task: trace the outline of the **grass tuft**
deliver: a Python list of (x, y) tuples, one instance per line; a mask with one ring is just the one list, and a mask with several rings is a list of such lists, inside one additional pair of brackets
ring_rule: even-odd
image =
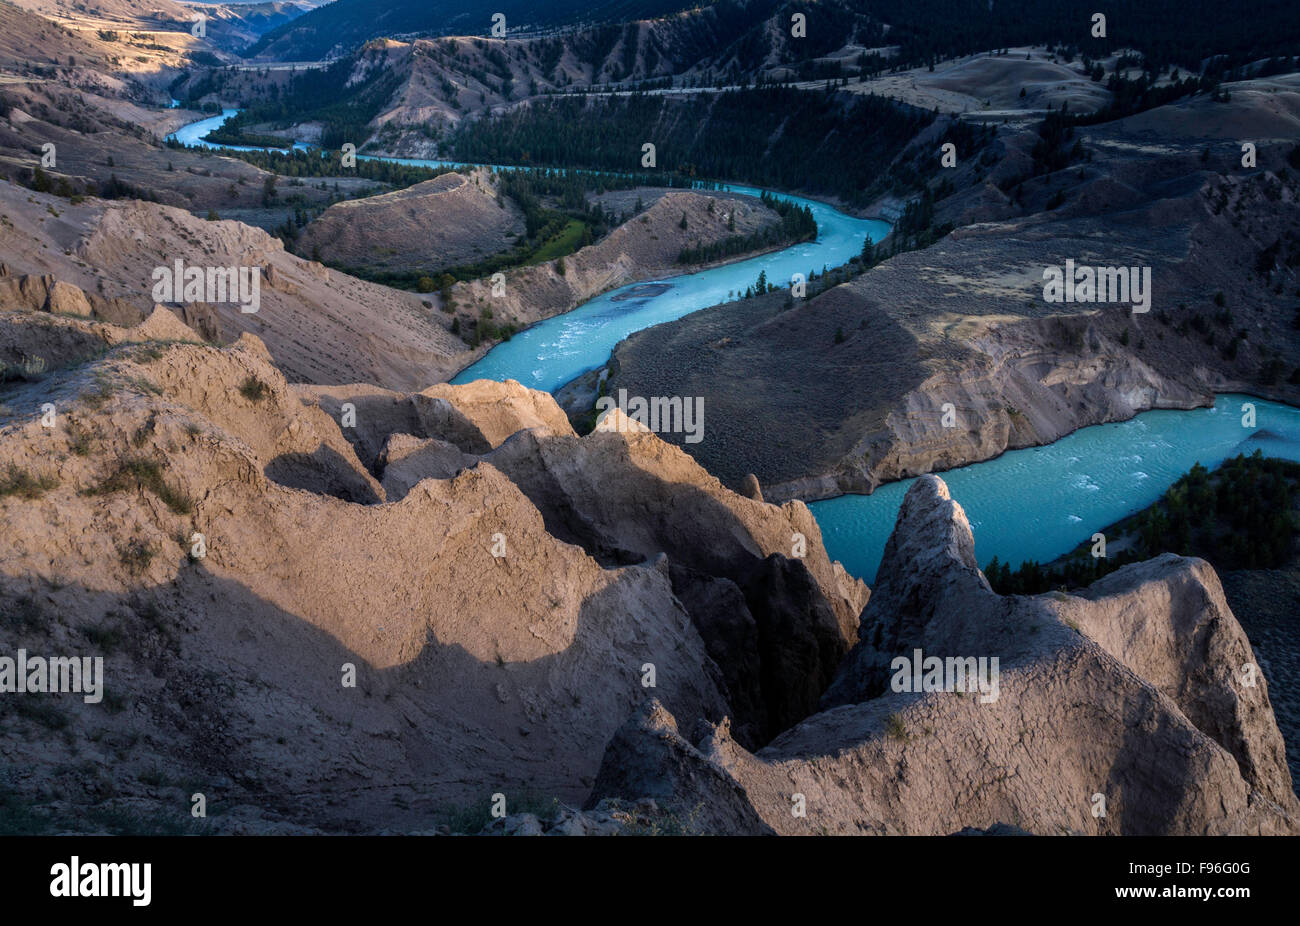
[(270, 393), (270, 387), (255, 377), (250, 375), (244, 381), (239, 388), (239, 392), (245, 398), (254, 402), (259, 402), (265, 399)]
[(33, 500), (40, 497), (46, 492), (56, 488), (59, 484), (58, 478), (50, 475), (36, 475), (12, 462), (8, 464), (5, 474), (0, 477), (0, 497), (14, 495), (27, 500)]
[(163, 476), (163, 465), (154, 460), (138, 456), (124, 458), (113, 473), (97, 486), (85, 491), (86, 495), (106, 495), (121, 491), (147, 489), (157, 496), (175, 514), (190, 514), (194, 509), (194, 502), (189, 496), (167, 484)]
[(910, 741), (910, 737), (907, 732), (905, 725), (901, 717), (898, 713), (892, 713), (886, 718), (885, 727), (885, 732), (892, 738), (904, 742)]
[(119, 555), (122, 563), (132, 575), (138, 575), (144, 572), (148, 568), (156, 554), (151, 545), (141, 539), (133, 539), (119, 549)]

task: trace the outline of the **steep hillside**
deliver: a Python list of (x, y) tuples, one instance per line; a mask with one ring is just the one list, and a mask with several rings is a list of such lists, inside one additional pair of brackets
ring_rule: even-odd
[[(136, 98), (158, 93), (185, 68), (219, 66), (231, 58), (222, 48), (228, 48), (238, 40), (222, 42), (222, 35), (229, 37), (232, 22), (238, 22), (237, 14), (224, 13), (222, 8), (212, 7), (211, 30), (199, 37), (192, 32), (196, 16), (187, 6), (170, 0), (143, 3), (136, 0), (109, 0), (96, 4), (50, 0), (23, 0), (16, 4), (5, 4), (5, 17), (13, 25), (18, 12), (41, 24), (31, 45), (17, 45), (12, 69), (45, 77), (57, 77), (62, 84), (75, 86), (108, 85), (121, 80)], [(57, 45), (49, 43), (57, 35)]]
[[(265, 0), (261, 2), (218, 3), (201, 0), (191, 3), (183, 3), (172, 0), (16, 0), (16, 5), (78, 31), (109, 32), (124, 27), (130, 30), (132, 40), (146, 40), (151, 45), (174, 41), (181, 35), (190, 35), (199, 14), (205, 17), (204, 28), (205, 34), (195, 46), (211, 54), (217, 49), (227, 52), (236, 52), (253, 42), (265, 32), (288, 23), (310, 9), (320, 6), (326, 0)], [(211, 58), (201, 55), (199, 60), (212, 64)]]
[[(0, 596), (5, 650), (83, 649), (106, 659), (102, 701), (4, 699), (4, 798), (33, 831), (122, 831), (177, 832), (191, 829), (190, 793), (207, 794), (210, 830), (225, 832), (428, 830), (488, 822), (481, 807), (499, 790), (512, 802), (581, 801), (590, 789), (606, 740), (651, 687), (674, 708), (689, 716), (735, 717), (743, 740), (755, 746), (810, 710), (848, 645), (866, 590), (826, 559), (815, 523), (801, 503), (779, 508), (733, 495), (684, 455), (649, 434), (611, 425), (579, 440), (550, 397), (512, 384), (480, 383), (402, 395), (364, 386), (298, 390), (286, 383), (257, 338), (247, 335), (227, 349), (178, 342), (173, 328), (150, 329), (169, 343), (130, 345), (131, 330), (44, 313), (0, 313), (5, 337), (31, 340), (51, 326), (102, 346), (99, 352), (51, 354), (49, 370), (0, 388)], [(202, 697), (192, 711), (175, 701), (177, 686)], [(803, 559), (786, 559), (796, 533), (808, 538)], [(58, 409), (55, 429), (40, 424), (46, 401)], [(453, 450), (461, 463), (432, 476)]]
[[(705, 178), (737, 181), (840, 198), (859, 206), (881, 194), (876, 181), (932, 121), (931, 113), (873, 98), (773, 88), (691, 96), (565, 97), (521, 106), (463, 125), (448, 141), (456, 157), (476, 162), (564, 165), (610, 170), (632, 170), (640, 166), (646, 141), (655, 146), (656, 169)], [(833, 163), (841, 166), (834, 172), (809, 172), (809, 163)]]
[[(1108, 26), (1105, 37), (1092, 36), (1093, 7), (1082, 0), (990, 4), (985, 0), (835, 0), (804, 5), (776, 0), (731, 0), (696, 6), (671, 0), (615, 0), (581, 3), (571, 0), (551, 0), (546, 3), (498, 5), (510, 28), (533, 32), (549, 26), (566, 53), (613, 80), (654, 75), (661, 61), (669, 74), (708, 74), (710, 80), (752, 75), (822, 79), (899, 65), (916, 66), (1005, 47), (1049, 44), (1097, 58), (1128, 48), (1140, 48), (1158, 66), (1200, 67), (1207, 58), (1223, 56), (1217, 65), (1228, 68), (1279, 54), (1295, 55), (1300, 16), (1288, 0), (1264, 0), (1255, 21), (1222, 22), (1212, 0), (1117, 1), (1107, 8)], [(406, 0), (339, 0), (265, 35), (249, 52), (263, 60), (316, 60), (348, 53), (374, 37), (462, 35), (488, 37), (492, 23), (490, 13), (458, 0), (430, 4)], [(792, 16), (805, 16), (803, 35), (793, 35)], [(1256, 29), (1255, 22), (1269, 22), (1268, 30)]]
[[(1253, 659), (1249, 642), (1229, 610), (1215, 572), (1204, 561), (1167, 556), (1121, 570), (1078, 595), (1003, 598), (992, 592), (974, 561), (970, 524), (939, 478), (919, 479), (906, 496), (881, 569), (882, 580), (863, 613), (859, 639), (824, 700), (825, 708), (755, 753), (737, 745), (727, 724), (703, 724), (686, 734), (666, 706), (650, 702), (613, 738), (590, 800), (652, 798), (684, 815), (695, 807), (700, 828), (807, 835), (942, 835), (1004, 823), (1035, 834), (1159, 835), (1296, 834), (1300, 816), (1265, 684), (1242, 685), (1238, 668)], [(924, 691), (896, 686), (895, 657), (922, 653), (944, 660), (999, 660), (995, 686), (965, 677), (958, 689), (925, 683)]]
[(634, 282), (678, 274), (693, 266), (679, 261), (684, 250), (728, 241), (778, 227), (779, 216), (756, 199), (690, 191), (671, 191), (652, 197), (651, 206), (612, 230), (607, 236), (569, 256), (513, 269), (504, 274), (504, 292), (495, 291), (491, 277), (456, 283), (440, 297), (442, 311), (456, 314), (458, 330), (477, 344), (490, 323), (492, 330), (515, 328), (568, 311), (599, 294)]
[(0, 66), (6, 71), (9, 78), (19, 74), (32, 73), (46, 65), (57, 66), (71, 59), (71, 68), (75, 70), (77, 61), (93, 69), (107, 69), (109, 61), (106, 44), (92, 36), (85, 36), (11, 4), (0, 4)]
[(368, 270), (435, 270), (464, 263), (471, 263), (510, 247), (509, 240), (523, 233), (524, 224), (520, 209), (498, 191), (492, 172), (478, 171), (471, 174), (451, 173), (395, 192), (334, 205), (304, 229), (296, 244), (298, 251), (335, 265), (364, 267)]
[[(732, 486), (754, 472), (769, 497), (806, 499), (871, 490), (885, 481), (986, 459), (1007, 449), (1050, 442), (1083, 425), (1126, 418), (1146, 408), (1208, 405), (1214, 392), (1240, 390), (1292, 402), (1300, 400), (1300, 341), (1295, 336), (1300, 280), (1299, 174), (1294, 132), (1300, 111), (1297, 77), (1233, 83), (1229, 105), (1200, 95), (1122, 120), (1078, 129), (1083, 155), (1067, 168), (1045, 173), (1035, 167), (1036, 132), (999, 133), (996, 165), (933, 208), (935, 224), (946, 218), (961, 227), (935, 244), (829, 280), (804, 303), (777, 294), (710, 309), (634, 335), (616, 350), (608, 386), (639, 395), (704, 395), (724, 424), (687, 449)], [(1134, 313), (1132, 304), (1052, 303), (1044, 301), (1044, 270), (1075, 264), (1151, 268), (1148, 311)], [(1258, 165), (1242, 168), (1241, 137), (1256, 138)], [(943, 405), (956, 409), (957, 421), (944, 426)]]
[(268, 59), (291, 60), (315, 60), (343, 53), (374, 37), (421, 33), (426, 34), (489, 35), (493, 26), (492, 13), (503, 13), (507, 27), (512, 30), (550, 28), (586, 23), (615, 23), (672, 13), (691, 5), (680, 0), (545, 0), (541, 3), (506, 0), (490, 11), (467, 0), (443, 0), (433, 5), (415, 0), (390, 0), (379, 5), (361, 0), (338, 0), (300, 20), (272, 31), (250, 48), (247, 54)]
[(203, 319), (204, 335), (227, 344), (246, 331), (263, 337), (280, 368), (294, 381), (319, 382), (367, 381), (396, 388), (418, 388), (447, 377), (464, 363), (465, 347), (416, 295), (357, 280), (287, 253), (279, 239), (235, 221), (205, 221), (179, 209), (136, 201), (113, 202), (89, 199), (79, 204), (0, 182), (0, 259), (12, 275), (45, 275), (90, 294), (131, 306), (138, 318), (152, 309), (156, 269), (175, 266), (254, 268), (261, 274), (258, 310), (245, 313), (237, 302), (176, 301), (176, 311), (190, 319)]

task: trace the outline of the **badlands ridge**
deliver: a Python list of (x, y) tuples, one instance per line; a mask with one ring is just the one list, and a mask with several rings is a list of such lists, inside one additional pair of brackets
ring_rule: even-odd
[[(5, 701), (0, 740), (10, 761), (0, 796), (41, 831), (256, 832), (629, 832), (941, 834), (1005, 824), (1038, 834), (1298, 833), (1300, 815), (1265, 683), (1213, 570), (1203, 561), (1167, 556), (1123, 569), (1078, 595), (996, 596), (975, 564), (970, 526), (938, 477), (923, 477), (907, 495), (873, 593), (827, 558), (816, 523), (802, 501), (777, 506), (731, 492), (683, 452), (612, 412), (581, 438), (551, 396), (509, 382), (438, 385), (414, 394), (371, 386), (290, 385), (256, 335), (212, 347), (163, 307), (131, 327), (79, 313), (24, 308), (0, 314), (5, 357), (43, 355), (50, 368), (8, 389), (0, 417), (0, 651), (105, 656), (104, 702), (57, 695)], [(957, 692), (894, 693), (888, 684), (891, 659), (914, 652), (1000, 659), (998, 700)], [(509, 817), (493, 821), (486, 812), (494, 794), (505, 795)], [(193, 794), (206, 797), (209, 818), (191, 819)]]

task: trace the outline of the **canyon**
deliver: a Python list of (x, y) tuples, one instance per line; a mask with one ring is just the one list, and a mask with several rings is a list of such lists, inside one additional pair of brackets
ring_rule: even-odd
[[(826, 557), (815, 520), (798, 500), (778, 506), (733, 494), (683, 453), (614, 409), (581, 439), (549, 394), (488, 381), (401, 394), (371, 386), (292, 386), (253, 334), (223, 348), (202, 344), (162, 307), (135, 329), (34, 311), (2, 320), (13, 339), (50, 327), (109, 347), (9, 392), (3, 414), (4, 649), (34, 638), (68, 650), (105, 649), (104, 706), (61, 701), (43, 715), (8, 714), (1, 737), (27, 773), (7, 780), (8, 797), (63, 828), (95, 830), (105, 795), (156, 825), (180, 826), (192, 790), (223, 810), (206, 822), (214, 832), (437, 831), (500, 791), (515, 808), (547, 804), (571, 829), (650, 826), (699, 832), (942, 832), (1007, 823), (1035, 832), (1295, 832), (1298, 808), (1262, 676), (1244, 687), (1237, 670), (1252, 657), (1211, 568), (1173, 555), (1120, 571), (1078, 595), (1001, 598), (991, 592), (973, 560), (970, 526), (935, 476), (909, 491), (873, 592)], [(940, 654), (1001, 656), (1001, 696), (882, 692), (886, 655), (914, 648)], [(789, 814), (790, 792), (807, 796), (807, 817)], [(1107, 817), (1091, 815), (1093, 793), (1110, 794)], [(1113, 710), (1059, 711), (1060, 698)], [(49, 401), (57, 411), (53, 428), (32, 415)], [(74, 755), (91, 776), (55, 772)], [(902, 766), (915, 770), (883, 791), (878, 788)], [(59, 737), (29, 735), (58, 721)]]
[[(1100, 469), (1077, 460), (1077, 506), (1058, 504), (1051, 479), (1014, 479), (1020, 452), (1056, 463), (1068, 437), (1103, 422), (1132, 444), (1147, 412), (1234, 426), (1224, 445), (1294, 455), (1291, 414), (1300, 402), (1300, 75), (1285, 43), (1169, 24), (1168, 48), (1048, 39), (1052, 10), (994, 11), (945, 36), (935, 2), (814, 5), (803, 44), (788, 39), (790, 10), (766, 0), (728, 0), (696, 9), (652, 2), (626, 23), (624, 6), (515, 8), (503, 34), (446, 35), (480, 15), (454, 2), (434, 29), (421, 5), (294, 2), (210, 5), (211, 34), (191, 30), (192, 4), (26, 0), (0, 12), (0, 496), (0, 833), (186, 835), (1300, 835), (1294, 752), (1294, 556), (1277, 568), (1227, 570), (1166, 544), (1090, 583), (1009, 595), (976, 546), (1039, 529), (1031, 500), (1087, 526)], [(7, 654), (95, 667), (93, 693), (19, 690)], [(878, 547), (849, 544), (832, 510), (851, 493), (892, 504)], [(1053, 298), (1052, 273), (1088, 267), (1129, 272), (1124, 299)], [(1014, 476), (992, 516), (961, 468), (982, 462)], [(1155, 427), (1133, 479), (1176, 478)], [(1251, 404), (1250, 435), (1236, 441), (1236, 404)]]
[[(1198, 100), (1163, 106), (1162, 157), (1157, 166), (1145, 154), (1153, 116), (1148, 112), (1084, 131), (1097, 156), (1057, 180), (1065, 205), (1043, 210), (1053, 185), (1036, 183), (1023, 208), (1001, 193), (1000, 178), (1022, 170), (1033, 132), (1003, 133), (1000, 165), (943, 206), (959, 225), (947, 238), (925, 249), (902, 254), (792, 304), (780, 293), (724, 304), (634, 334), (617, 347), (608, 366), (607, 388), (645, 394), (700, 395), (726, 424), (688, 451), (732, 486), (752, 472), (769, 498), (814, 500), (851, 492), (869, 492), (886, 482), (996, 457), (1005, 450), (1049, 443), (1083, 426), (1125, 419), (1147, 408), (1190, 408), (1209, 405), (1215, 392), (1245, 392), (1294, 404), (1300, 400), (1300, 346), (1290, 315), (1275, 303), (1293, 301), (1295, 284), (1286, 270), (1269, 283), (1255, 269), (1259, 249), (1274, 240), (1297, 241), (1297, 177), (1291, 166), (1300, 127), (1300, 84), (1289, 78), (1237, 84), (1230, 105)], [(1064, 265), (1068, 255), (1094, 255), (1097, 263), (1154, 268), (1154, 311), (1044, 301), (1043, 270)], [(1239, 171), (1240, 147), (1231, 131), (1275, 139), (1260, 145), (1259, 171)], [(1199, 128), (1224, 115), (1211, 107), (1232, 113), (1222, 134)], [(955, 427), (944, 424), (947, 407), (955, 411)], [(729, 387), (743, 377), (746, 390)]]

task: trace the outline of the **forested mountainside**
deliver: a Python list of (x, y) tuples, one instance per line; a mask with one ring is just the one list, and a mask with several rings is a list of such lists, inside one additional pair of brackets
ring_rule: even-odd
[[(406, 34), (488, 34), (495, 12), (505, 15), (507, 28), (553, 29), (578, 24), (616, 23), (671, 14), (694, 5), (686, 0), (593, 0), (501, 0), (489, 8), (472, 0), (447, 0), (431, 3), (426, 0), (390, 0), (378, 3), (373, 0), (337, 0), (311, 13), (297, 29), (290, 23), (265, 35), (249, 49), (249, 55), (259, 55), (271, 50), (292, 49), (295, 56), (305, 59), (323, 58), (333, 49), (347, 49), (376, 36), (392, 36)], [(761, 7), (775, 7), (773, 0), (762, 0)]]
[[(1043, 43), (1064, 43), (1093, 56), (1139, 47), (1154, 64), (1195, 68), (1216, 56), (1228, 67), (1255, 59), (1293, 53), (1295, 37), (1300, 34), (1300, 6), (1288, 0), (1260, 0), (1247, 15), (1230, 14), (1214, 0), (1120, 0), (1107, 4), (1105, 36), (1095, 36), (1093, 18), (1097, 5), (1089, 0), (1048, 0), (1022, 5), (1000, 0), (835, 0), (810, 4), (772, 0), (727, 0), (703, 5), (674, 0), (613, 0), (591, 3), (569, 0), (536, 3), (507, 0), (489, 10), (467, 0), (428, 2), (421, 0), (337, 0), (263, 35), (247, 52), (250, 56), (286, 60), (313, 60), (346, 53), (373, 37), (405, 35), (489, 35), (494, 11), (503, 13), (510, 29), (589, 28), (594, 39), (592, 50), (618, 43), (627, 23), (659, 18), (676, 25), (674, 40), (660, 49), (680, 72), (705, 60), (732, 58), (739, 66), (752, 69), (774, 60), (798, 61), (855, 45), (864, 50), (891, 48), (890, 63), (911, 65), (994, 48)], [(800, 42), (788, 42), (793, 15), (804, 14), (808, 29)]]

